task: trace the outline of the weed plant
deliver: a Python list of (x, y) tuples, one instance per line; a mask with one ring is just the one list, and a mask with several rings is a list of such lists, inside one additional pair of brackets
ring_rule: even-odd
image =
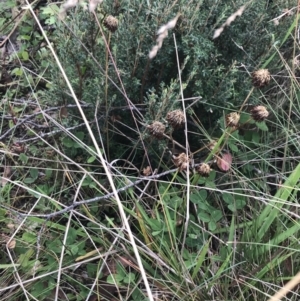
[[(202, 300), (268, 300), (292, 279), (296, 283), (280, 297), (289, 300), (299, 300), (296, 275), (299, 270), (299, 231), (298, 194), (300, 173), (299, 156), (299, 63), (298, 10), (291, 1), (185, 1), (94, 1), (86, 2), (68, 1), (60, 7), (56, 3), (39, 1), (18, 3), (12, 0), (0, 3), (0, 32), (3, 32), (0, 81), (1, 109), (0, 247), (0, 300)], [(11, 7), (19, 7), (20, 12), (12, 11)]]

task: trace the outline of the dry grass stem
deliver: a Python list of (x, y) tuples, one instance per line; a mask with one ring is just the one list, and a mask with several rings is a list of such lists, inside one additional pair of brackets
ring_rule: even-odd
[(171, 20), (166, 24), (160, 27), (158, 31), (157, 32), (158, 37), (156, 40), (157, 44), (154, 46), (153, 47), (149, 54), (149, 58), (152, 59), (157, 55), (158, 50), (162, 47), (163, 41), (168, 35), (168, 30), (173, 29), (176, 25), (178, 19), (180, 15), (181, 14), (177, 14), (177, 16)]
[(284, 286), (272, 297), (267, 301), (279, 301), (287, 295), (294, 287), (300, 283), (300, 272), (296, 275)]
[[(64, 19), (66, 15), (67, 10), (76, 6), (77, 6), (77, 4), (85, 1), (77, 0), (69, 0), (63, 4), (61, 8), (59, 13), (60, 19)], [(104, 1), (102, 0), (89, 0), (89, 6), (88, 4), (89, 10), (89, 12), (94, 12), (98, 4), (100, 4)]]
[(220, 36), (221, 32), (222, 33), (226, 26), (230, 26), (230, 25), (237, 17), (242, 15), (244, 10), (245, 10), (245, 5), (240, 8), (226, 20), (226, 22), (222, 24), (222, 26), (216, 30), (215, 31), (213, 38), (214, 39)]

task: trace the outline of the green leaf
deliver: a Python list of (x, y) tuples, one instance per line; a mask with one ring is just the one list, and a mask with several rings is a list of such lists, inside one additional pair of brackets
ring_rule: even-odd
[(205, 186), (211, 189), (216, 189), (216, 185), (214, 181), (211, 181), (207, 180), (205, 184)]
[(124, 279), (124, 281), (123, 279), (124, 283), (128, 284), (134, 282), (135, 280), (135, 274), (133, 273), (128, 273)]
[(232, 194), (227, 193), (223, 192), (225, 193), (222, 193), (222, 197), (224, 201), (228, 204), (232, 204), (234, 202), (234, 198)]
[(150, 218), (148, 221), (152, 230), (157, 231), (161, 231), (163, 227), (162, 223), (159, 220)]
[(122, 283), (123, 277), (124, 276), (117, 274), (112, 274), (108, 276), (106, 282), (110, 284), (114, 284), (117, 283), (115, 284), (120, 285), (121, 281)]
[(92, 163), (97, 159), (96, 156), (91, 156), (93, 157), (88, 158), (87, 163)]
[(201, 211), (198, 213), (198, 217), (204, 222), (209, 222), (211, 219), (211, 217), (206, 213), (202, 211)]
[(236, 208), (237, 209), (235, 205), (236, 204), (229, 204), (228, 207), (228, 209), (232, 211), (232, 212), (236, 212)]
[(25, 184), (31, 184), (35, 182), (36, 180), (36, 178), (25, 178), (24, 181)]
[(23, 153), (22, 152), (19, 156), (19, 160), (23, 163), (21, 164), (27, 164), (28, 160), (28, 157)]
[(77, 232), (76, 229), (72, 228), (69, 228), (68, 231), (68, 236), (66, 241), (67, 245), (69, 245), (73, 244), (76, 240), (77, 236)]
[(206, 200), (207, 196), (207, 190), (203, 189), (201, 189), (201, 190), (191, 194), (190, 197), (190, 199), (193, 203), (198, 204), (202, 203)]
[(27, 61), (29, 58), (29, 56), (27, 51), (24, 51), (21, 53), (23, 60)]
[(252, 142), (256, 144), (259, 143), (261, 136), (259, 132), (253, 132), (252, 135)]
[(256, 122), (256, 126), (261, 130), (264, 131), (268, 131), (268, 128), (265, 122), (264, 121), (262, 122)]
[(23, 69), (19, 68), (14, 68), (11, 72), (12, 75), (21, 76), (23, 75)]
[(211, 212), (211, 216), (214, 221), (216, 222), (220, 220), (223, 216), (222, 211), (218, 210), (215, 210)]
[(212, 220), (208, 223), (208, 227), (210, 231), (212, 231), (216, 230), (217, 226), (215, 222)]
[(79, 249), (77, 245), (72, 245), (70, 250), (71, 250), (72, 255), (77, 255)]
[(235, 145), (237, 144), (228, 144), (229, 148), (234, 152), (238, 152), (239, 150), (237, 146)]
[(154, 236), (155, 236), (159, 235), (162, 231), (162, 230), (158, 231), (154, 231), (151, 233), (153, 237)]
[(31, 177), (34, 179), (37, 179), (39, 174), (38, 169), (34, 168), (30, 168), (29, 172)]
[(74, 141), (74, 140), (69, 137), (65, 137), (62, 141), (63, 145), (68, 148), (72, 148), (75, 146), (73, 145), (77, 143), (75, 142)]
[(36, 242), (37, 238), (37, 235), (35, 234), (33, 234), (29, 232), (24, 232), (22, 236), (23, 241), (26, 241), (28, 243), (32, 243)]
[(85, 135), (84, 132), (80, 131), (78, 132), (76, 132), (75, 135), (78, 139), (82, 141), (83, 140)]
[(50, 4), (45, 7), (43, 7), (41, 8), (42, 14), (49, 15), (56, 15), (59, 11), (60, 10), (58, 6), (55, 4)]

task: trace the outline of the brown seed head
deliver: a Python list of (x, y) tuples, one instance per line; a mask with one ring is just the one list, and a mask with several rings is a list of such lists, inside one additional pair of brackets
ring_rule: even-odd
[(260, 69), (258, 70), (253, 72), (252, 75), (252, 82), (254, 86), (260, 88), (265, 86), (269, 84), (271, 78), (270, 73), (268, 70), (269, 69)]
[(209, 165), (205, 163), (201, 163), (197, 168), (197, 172), (202, 176), (204, 177), (208, 177), (210, 173), (211, 169)]
[(118, 19), (117, 19), (114, 17), (110, 15), (106, 17), (103, 24), (109, 31), (113, 33), (114, 32), (118, 29)]
[(151, 167), (149, 166), (148, 165), (145, 169), (144, 167), (142, 172), (144, 176), (150, 176), (152, 173)]
[(237, 127), (238, 124), (240, 119), (240, 114), (239, 114), (236, 112), (232, 112), (226, 116), (226, 126), (229, 127)]
[(185, 117), (183, 111), (178, 109), (179, 110), (173, 110), (175, 111), (168, 112), (166, 118), (168, 122), (174, 129), (179, 128), (183, 126), (185, 122)]
[(159, 139), (162, 139), (165, 129), (165, 125), (162, 123), (158, 121), (154, 121), (149, 127), (148, 125), (148, 129), (151, 135)]
[(19, 153), (24, 153), (25, 151), (25, 145), (23, 144), (17, 143), (13, 143), (15, 144), (12, 144), (10, 148), (12, 152), (18, 153), (21, 154)]
[(180, 171), (186, 170), (187, 168), (187, 164), (188, 166), (189, 159), (185, 153), (183, 153), (179, 154), (176, 158), (176, 156), (173, 156), (173, 161), (176, 167), (178, 167)]
[(255, 106), (251, 111), (251, 115), (254, 121), (261, 122), (265, 120), (269, 115), (269, 113), (265, 107), (258, 105), (260, 106)]
[(300, 66), (300, 55), (298, 55), (293, 59), (293, 63), (296, 68), (299, 68)]

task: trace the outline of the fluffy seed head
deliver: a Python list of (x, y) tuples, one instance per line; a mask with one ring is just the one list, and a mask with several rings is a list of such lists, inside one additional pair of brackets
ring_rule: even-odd
[(229, 127), (237, 127), (238, 124), (240, 119), (240, 114), (237, 113), (237, 112), (233, 112), (229, 114), (226, 117), (226, 126)]
[(103, 23), (103, 24), (109, 31), (113, 33), (114, 32), (118, 29), (118, 20), (114, 17), (110, 15), (106, 17)]
[(202, 176), (204, 177), (208, 177), (210, 173), (211, 169), (209, 165), (205, 163), (201, 163), (197, 168), (197, 172)]
[(162, 139), (165, 129), (165, 125), (162, 123), (158, 121), (154, 121), (149, 127), (148, 125), (148, 129), (151, 135), (159, 139)]
[(168, 112), (166, 118), (168, 122), (174, 129), (179, 128), (183, 126), (185, 122), (185, 117), (183, 111), (178, 109), (179, 110), (173, 110), (175, 111)]
[(258, 70), (253, 72), (252, 75), (252, 82), (255, 87), (260, 88), (265, 86), (269, 84), (271, 78), (270, 73), (268, 70), (269, 69), (260, 69)]
[(253, 119), (254, 120), (258, 122), (262, 122), (263, 121), (269, 116), (269, 112), (267, 110), (264, 106), (258, 105), (260, 106), (255, 106), (251, 111), (251, 115)]

